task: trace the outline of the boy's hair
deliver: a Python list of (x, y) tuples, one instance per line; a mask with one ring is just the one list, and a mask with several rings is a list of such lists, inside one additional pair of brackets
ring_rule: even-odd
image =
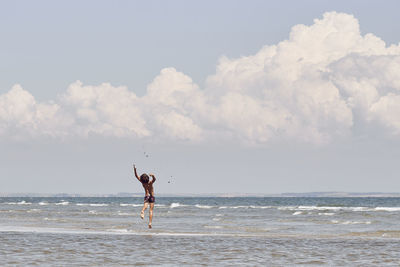
[(140, 177), (140, 182), (143, 183), (147, 184), (149, 181), (149, 176), (146, 174), (142, 174)]

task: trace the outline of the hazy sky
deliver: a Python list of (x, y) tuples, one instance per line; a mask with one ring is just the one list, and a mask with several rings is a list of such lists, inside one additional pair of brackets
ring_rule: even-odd
[(140, 192), (140, 185), (132, 178), (132, 163), (136, 163), (140, 172), (154, 172), (158, 178), (156, 193), (267, 193), (323, 191), (364, 192), (368, 191), (399, 192), (400, 120), (400, 1), (220, 1), (1, 1), (0, 9), (0, 192), (75, 193), (99, 193)]

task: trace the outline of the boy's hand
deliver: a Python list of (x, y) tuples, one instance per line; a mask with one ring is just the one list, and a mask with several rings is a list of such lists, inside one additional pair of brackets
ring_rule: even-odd
[(151, 173), (148, 175), (154, 177), (154, 174)]

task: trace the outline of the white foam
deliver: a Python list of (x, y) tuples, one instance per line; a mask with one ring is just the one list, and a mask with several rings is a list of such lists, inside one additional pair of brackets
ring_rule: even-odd
[(78, 203), (75, 205), (80, 206), (87, 206), (98, 207), (105, 206), (109, 206), (109, 204), (103, 203)]
[(66, 206), (64, 205), (69, 205), (69, 202), (67, 201), (63, 201), (55, 204), (57, 205), (61, 205)]
[(8, 202), (5, 204), (14, 205), (29, 205), (33, 204), (31, 202), (27, 202), (23, 200), (24, 201), (16, 202)]
[(343, 207), (339, 207), (325, 206), (299, 206), (298, 209), (301, 210), (311, 210), (309, 211), (316, 210), (335, 210), (335, 211), (343, 209)]
[(299, 215), (303, 213), (302, 211), (297, 211), (292, 214), (293, 215)]
[(108, 229), (107, 231), (118, 233), (129, 233), (129, 230), (127, 229)]
[(352, 211), (370, 211), (373, 209), (366, 207), (350, 207), (349, 209)]
[(50, 203), (44, 202), (39, 202), (38, 204), (42, 206), (44, 205), (48, 205)]
[(329, 206), (285, 206), (281, 207), (277, 207), (278, 210), (302, 211), (351, 211), (360, 212), (371, 211), (375, 211), (376, 209), (368, 207), (349, 207)]
[(346, 211), (363, 212), (384, 211), (393, 212), (400, 211), (400, 207), (378, 207), (374, 208), (370, 207), (349, 207), (329, 206), (297, 206), (299, 207), (291, 206), (285, 206), (283, 207), (278, 207), (278, 210), (290, 210), (299, 211), (297, 210), (304, 211)]
[(336, 213), (318, 213), (318, 215), (328, 216), (332, 216)]
[(254, 205), (246, 206), (243, 205), (239, 206), (222, 206), (218, 208), (221, 209), (267, 209), (274, 208), (274, 206), (258, 206)]
[(275, 208), (272, 206), (250, 206), (251, 208), (258, 209), (266, 209)]
[(279, 210), (296, 210), (297, 207), (291, 206), (282, 206), (277, 208)]
[(221, 229), (224, 227), (220, 226), (204, 226), (204, 228), (211, 229)]
[(351, 225), (356, 224), (371, 224), (371, 221), (344, 221), (332, 220), (331, 222), (335, 224)]
[(400, 211), (400, 207), (376, 207), (375, 210), (378, 211), (384, 211), (393, 212)]
[(204, 205), (196, 204), (195, 207), (203, 209), (210, 209), (214, 207), (212, 206)]
[(344, 222), (342, 223), (344, 224), (371, 224), (371, 221), (346, 221)]
[(89, 206), (98, 207), (109, 206), (109, 204), (101, 203), (92, 203), (94, 204), (89, 204)]
[(125, 207), (125, 206), (129, 206), (136, 207), (143, 206), (143, 204), (135, 204), (121, 203), (120, 206)]
[(251, 206), (222, 206), (218, 208), (221, 209), (242, 209), (240, 208), (246, 209), (251, 208)]
[(170, 208), (175, 208), (184, 206), (188, 206), (186, 205), (184, 205), (179, 203), (172, 203), (170, 206)]

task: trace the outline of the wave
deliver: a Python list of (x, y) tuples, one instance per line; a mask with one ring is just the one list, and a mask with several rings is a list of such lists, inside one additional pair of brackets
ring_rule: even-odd
[(210, 209), (214, 207), (214, 206), (203, 205), (197, 204), (196, 203), (195, 207), (203, 209)]
[(121, 203), (120, 206), (124, 207), (128, 206), (137, 207), (143, 206), (143, 204), (135, 204), (125, 203)]
[(69, 202), (67, 201), (61, 201), (63, 202), (55, 203), (55, 205), (61, 205), (66, 206), (64, 205), (69, 205)]
[(109, 206), (109, 204), (103, 203), (78, 203), (75, 205), (80, 206), (87, 206), (98, 207), (105, 206)]
[(400, 211), (400, 207), (376, 207), (375, 210), (378, 211), (387, 211), (391, 212)]
[(336, 214), (334, 213), (318, 213), (318, 215), (328, 216), (332, 216)]
[(344, 221), (332, 220), (331, 222), (334, 224), (352, 225), (355, 224), (370, 224), (373, 222), (369, 221)]
[[(321, 211), (319, 212), (327, 211), (331, 211), (324, 214), (325, 215), (331, 215), (332, 211), (344, 211), (365, 212), (382, 211), (395, 212), (400, 211), (400, 207), (352, 207), (330, 206), (263, 206), (249, 205), (227, 206), (217, 206), (196, 204), (194, 205), (188, 205), (176, 202), (169, 204), (169, 208), (188, 207), (193, 207), (203, 209), (210, 209), (214, 208), (223, 209), (271, 209), (286, 210), (295, 212), (300, 211)], [(127, 206), (138, 207), (144, 204), (134, 204), (122, 203), (119, 205), (123, 207)], [(166, 205), (162, 204), (156, 204), (155, 207), (167, 207)], [(322, 213), (318, 215), (323, 215)]]
[(254, 205), (246, 206), (240, 205), (242, 206), (222, 206), (218, 208), (221, 209), (265, 209), (276, 208), (273, 206), (256, 206)]
[(315, 210), (333, 210), (335, 211), (343, 209), (343, 207), (339, 207), (323, 206), (299, 206), (295, 209), (298, 210), (310, 211)]
[(248, 206), (222, 206), (218, 208), (221, 209), (233, 209), (244, 208), (248, 208)]
[(171, 203), (170, 206), (170, 208), (174, 208), (187, 206), (189, 205), (185, 205), (180, 203)]
[(16, 202), (8, 202), (5, 204), (12, 205), (29, 205), (33, 204), (31, 202), (27, 202), (23, 200), (24, 201)]
[(386, 211), (393, 212), (400, 211), (400, 207), (350, 207), (328, 206), (284, 206), (282, 207), (277, 207), (278, 210), (300, 211), (344, 211), (365, 212), (382, 211)]

